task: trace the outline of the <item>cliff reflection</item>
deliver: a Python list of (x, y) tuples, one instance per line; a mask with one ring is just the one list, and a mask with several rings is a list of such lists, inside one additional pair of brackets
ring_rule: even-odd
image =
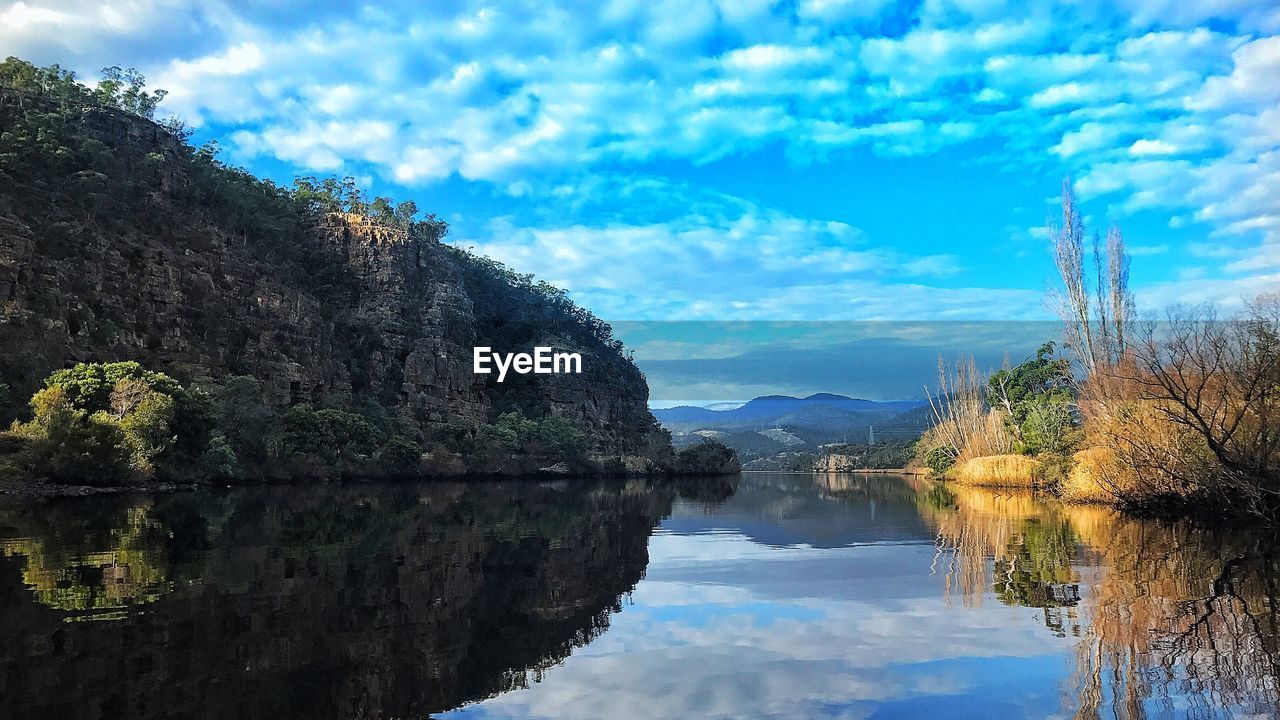
[(1170, 525), (1124, 518), (1108, 510), (1039, 502), (1031, 496), (913, 481), (922, 514), (937, 531), (935, 571), (945, 574), (947, 593), (973, 606), (989, 591), (1006, 604), (1043, 608), (1046, 627), (1057, 635), (1078, 638), (1068, 704), (1076, 718), (1217, 717), (1270, 716), (1280, 704), (1280, 575), (1273, 536), (1220, 528), (1210, 530), (1185, 523)]
[[(645, 574), (648, 538), (675, 498), (677, 486), (643, 483), (525, 483), (274, 488), (228, 493), (0, 504), (0, 609), (0, 717), (48, 718), (155, 717), (258, 718), (346, 718), (417, 717), (538, 681), (542, 672), (605, 631), (622, 598)], [(720, 498), (732, 490), (718, 487), (680, 489), (690, 497)]]

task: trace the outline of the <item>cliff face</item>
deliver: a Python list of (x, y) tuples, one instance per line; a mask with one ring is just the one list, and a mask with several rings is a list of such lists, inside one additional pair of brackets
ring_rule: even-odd
[[(335, 284), (282, 272), (279, 257), (254, 246), (209, 213), (176, 201), (192, 181), (180, 156), (191, 149), (149, 120), (96, 109), (73, 117), (74, 133), (100, 149), (101, 164), (57, 178), (49, 197), (77, 196), (73, 184), (100, 172), (136, 184), (150, 220), (105, 219), (100, 204), (93, 212), (40, 206), (41, 189), (0, 184), (0, 380), (12, 386), (14, 397), (26, 397), (47, 372), (80, 361), (136, 360), (186, 382), (214, 382), (228, 375), (250, 374), (260, 380), (270, 401), (278, 405), (341, 400), (359, 392), (374, 397), (425, 435), (434, 424), (450, 421), (477, 422), (510, 405), (502, 401), (512, 383), (472, 373), (472, 346), (485, 344), (507, 353), (537, 344), (568, 345), (583, 353), (583, 376), (525, 376), (519, 384), (538, 410), (576, 419), (597, 437), (600, 448), (624, 453), (642, 446), (649, 419), (644, 378), (615, 348), (556, 337), (492, 338), (476, 319), (476, 297), (460, 271), (456, 254), (429, 235), (376, 225), (362, 216), (332, 213), (313, 223), (307, 241), (341, 259), (341, 279)], [(21, 102), (0, 94), (0, 124), (26, 111)], [(518, 308), (488, 307), (489, 316)]]

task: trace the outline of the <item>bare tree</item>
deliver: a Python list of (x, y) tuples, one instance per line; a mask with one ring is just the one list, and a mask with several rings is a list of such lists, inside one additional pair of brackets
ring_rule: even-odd
[(1130, 330), (1133, 319), (1135, 304), (1129, 285), (1130, 259), (1126, 251), (1122, 232), (1118, 226), (1113, 224), (1108, 232), (1106, 254), (1108, 262), (1108, 289), (1115, 358), (1112, 362), (1117, 362), (1127, 354)]
[(1210, 307), (1171, 309), (1164, 333), (1148, 332), (1134, 350), (1143, 399), (1151, 401), (1171, 424), (1188, 429), (1203, 440), (1219, 469), (1218, 478), (1205, 478), (1202, 486), (1227, 506), (1274, 520), (1280, 518), (1280, 293), (1257, 298), (1240, 317), (1221, 322)]
[(1006, 454), (1012, 451), (1014, 439), (1008, 430), (1002, 414), (988, 410), (986, 398), (986, 380), (971, 356), (957, 360), (952, 369), (940, 357), (938, 364), (939, 379), (937, 396), (926, 389), (935, 423), (929, 432), (935, 442), (946, 449), (953, 459), (960, 459), (988, 455)]
[(1086, 276), (1084, 250), (1085, 227), (1068, 177), (1062, 183), (1062, 219), (1060, 227), (1051, 223), (1049, 230), (1053, 245), (1055, 262), (1063, 284), (1063, 293), (1058, 295), (1057, 311), (1064, 324), (1064, 345), (1075, 355), (1087, 379), (1103, 368), (1117, 364), (1127, 351), (1134, 304), (1128, 285), (1129, 261), (1120, 229), (1113, 225), (1109, 231), (1105, 250), (1096, 232), (1091, 247), (1094, 273), (1092, 283)]
[(1094, 293), (1096, 305), (1095, 311), (1097, 318), (1095, 326), (1096, 337), (1094, 342), (1095, 362), (1099, 365), (1109, 364), (1109, 360), (1113, 355), (1114, 338), (1111, 328), (1109, 293), (1109, 285), (1107, 271), (1109, 265), (1106, 261), (1099, 234), (1095, 231), (1092, 237), (1092, 257), (1094, 268)]

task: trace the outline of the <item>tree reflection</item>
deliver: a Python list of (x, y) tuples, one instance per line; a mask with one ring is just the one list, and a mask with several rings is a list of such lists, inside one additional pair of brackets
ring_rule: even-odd
[(1088, 542), (1099, 548), (1107, 568), (1093, 583), (1090, 625), (1079, 653), (1080, 707), (1077, 718), (1099, 717), (1103, 700), (1113, 697), (1120, 717), (1137, 718), (1177, 713), (1192, 717), (1266, 716), (1280, 706), (1276, 610), (1278, 573), (1273, 552), (1274, 538), (1246, 532), (1199, 528), (1185, 522), (1167, 527), (1109, 516), (1110, 522), (1097, 521), (1098, 510), (1078, 509), (1071, 512), (1087, 530)]
[(944, 574), (947, 597), (960, 596), (965, 605), (979, 604), (988, 590), (1005, 604), (1042, 608), (1046, 626), (1057, 635), (1078, 637), (1075, 671), (1065, 700), (1077, 718), (1215, 717), (1268, 716), (1280, 705), (1280, 617), (1274, 537), (1240, 530), (1198, 527), (1188, 522), (1165, 524), (1122, 517), (1108, 510), (1040, 502), (1030, 495), (948, 486), (943, 492), (932, 482), (914, 481), (918, 507), (937, 532), (935, 571)]
[(0, 540), (0, 550), (4, 555), (23, 559), (22, 582), (31, 589), (36, 601), (48, 607), (66, 612), (67, 621), (120, 619), (127, 608), (153, 602), (174, 588), (168, 549), (169, 531), (154, 515), (150, 501), (140, 500), (125, 504), (115, 503), (104, 513), (110, 516), (106, 523), (89, 526), (77, 523), (54, 509), (40, 519), (35, 528), (12, 516), (1, 516), (6, 525), (18, 521), (30, 533)]
[[(0, 504), (0, 611), (0, 688), (0, 717), (51, 718), (146, 717), (419, 717), (529, 684), (608, 628), (611, 616), (646, 571), (649, 536), (679, 492), (695, 497), (721, 498), (733, 488), (633, 481), (592, 483), (519, 481), (506, 483), (304, 487), (162, 496), (152, 499), (96, 498), (50, 505), (17, 501)], [(115, 621), (67, 624), (65, 620), (91, 616)]]

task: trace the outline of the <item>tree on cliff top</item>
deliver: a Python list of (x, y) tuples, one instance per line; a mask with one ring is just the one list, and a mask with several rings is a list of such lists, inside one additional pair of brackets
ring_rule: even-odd
[(42, 68), (14, 57), (8, 57), (0, 66), (0, 87), (58, 101), (86, 106), (108, 107), (151, 119), (157, 107), (167, 94), (165, 90), (146, 91), (144, 75), (134, 68), (123, 69), (118, 66), (104, 67), (101, 72), (102, 78), (92, 89), (77, 81), (75, 73), (55, 65)]

